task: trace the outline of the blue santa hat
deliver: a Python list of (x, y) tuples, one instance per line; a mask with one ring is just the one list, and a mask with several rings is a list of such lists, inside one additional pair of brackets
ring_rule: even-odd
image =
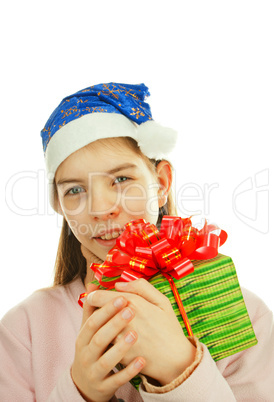
[[(173, 129), (163, 127), (155, 122), (152, 118), (150, 107), (145, 101), (150, 94), (148, 88), (143, 84), (135, 85), (115, 83), (108, 83), (95, 85), (79, 91), (63, 99), (51, 115), (41, 133), (47, 171), (50, 183), (53, 183), (55, 174), (58, 167), (69, 155), (92, 142), (100, 139), (114, 137), (130, 137), (136, 140), (141, 150), (146, 156), (157, 160), (166, 158), (175, 146), (177, 134)], [(50, 194), (51, 204), (53, 204), (52, 194)]]

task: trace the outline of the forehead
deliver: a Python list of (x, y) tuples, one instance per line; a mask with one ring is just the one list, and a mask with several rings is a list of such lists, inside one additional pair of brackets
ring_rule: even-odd
[(143, 158), (122, 138), (112, 138), (108, 139), (101, 139), (89, 144), (70, 155), (58, 168), (56, 174), (56, 180), (60, 179), (63, 175), (72, 174), (75, 172), (83, 173), (89, 171), (106, 171), (115, 168), (118, 164), (120, 165), (128, 163), (138, 165), (136, 166), (142, 170), (147, 169), (149, 170)]

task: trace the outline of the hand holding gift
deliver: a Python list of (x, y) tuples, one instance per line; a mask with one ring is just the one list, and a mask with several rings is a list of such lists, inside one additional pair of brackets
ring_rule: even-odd
[[(101, 308), (97, 309), (89, 303), (84, 303), (82, 325), (76, 341), (75, 357), (71, 369), (71, 376), (80, 393), (85, 400), (90, 401), (90, 396), (92, 396), (92, 400), (101, 401), (109, 401), (119, 388), (121, 386), (131, 380), (133, 376), (140, 372), (145, 363), (144, 359), (138, 357), (129, 362), (124, 370), (117, 373), (113, 373), (112, 369), (121, 361), (137, 339), (132, 331), (126, 331), (125, 336), (121, 337), (114, 346), (110, 348), (111, 342), (125, 329), (128, 324), (134, 317), (134, 311), (128, 308), (128, 303), (126, 299), (113, 294), (115, 297), (105, 303)], [(87, 290), (92, 291), (97, 288), (95, 285), (89, 284)]]
[[(115, 345), (122, 338), (127, 331), (131, 330), (136, 334), (137, 340), (120, 362), (126, 366), (136, 357), (141, 356), (145, 359), (146, 365), (141, 372), (153, 378), (163, 385), (169, 383), (179, 375), (191, 364), (195, 357), (196, 349), (188, 340), (185, 336), (171, 306), (169, 299), (152, 286), (150, 283), (143, 279), (139, 279), (134, 281), (126, 283), (117, 282), (115, 287), (128, 301), (128, 306), (134, 311), (135, 317), (114, 341)], [(89, 304), (95, 307), (102, 307), (117, 297), (117, 293), (101, 290), (97, 290), (89, 298)]]

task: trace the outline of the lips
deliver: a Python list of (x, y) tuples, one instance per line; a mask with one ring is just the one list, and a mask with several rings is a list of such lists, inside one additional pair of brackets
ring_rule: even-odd
[(97, 239), (100, 238), (98, 239), (106, 240), (117, 239), (117, 237), (119, 237), (122, 232), (123, 231), (115, 232), (117, 231), (111, 233), (107, 233), (101, 236), (98, 236)]
[(109, 250), (116, 245), (116, 240), (122, 232), (123, 231), (117, 231), (117, 230), (110, 233), (109, 232), (99, 237), (93, 237), (92, 239), (101, 246), (107, 248), (107, 250)]
[(113, 231), (104, 233), (105, 234), (101, 234), (101, 235), (96, 237), (96, 239), (106, 240), (110, 240), (115, 239), (119, 237), (123, 231), (124, 230), (118, 230), (120, 231), (114, 230)]

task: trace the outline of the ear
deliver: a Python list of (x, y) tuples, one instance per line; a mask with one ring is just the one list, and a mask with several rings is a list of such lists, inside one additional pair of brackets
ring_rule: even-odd
[(167, 201), (167, 198), (171, 188), (172, 182), (172, 169), (170, 163), (167, 161), (163, 160), (157, 165), (156, 169), (158, 177), (159, 187), (158, 193), (159, 207), (161, 207), (165, 205)]

